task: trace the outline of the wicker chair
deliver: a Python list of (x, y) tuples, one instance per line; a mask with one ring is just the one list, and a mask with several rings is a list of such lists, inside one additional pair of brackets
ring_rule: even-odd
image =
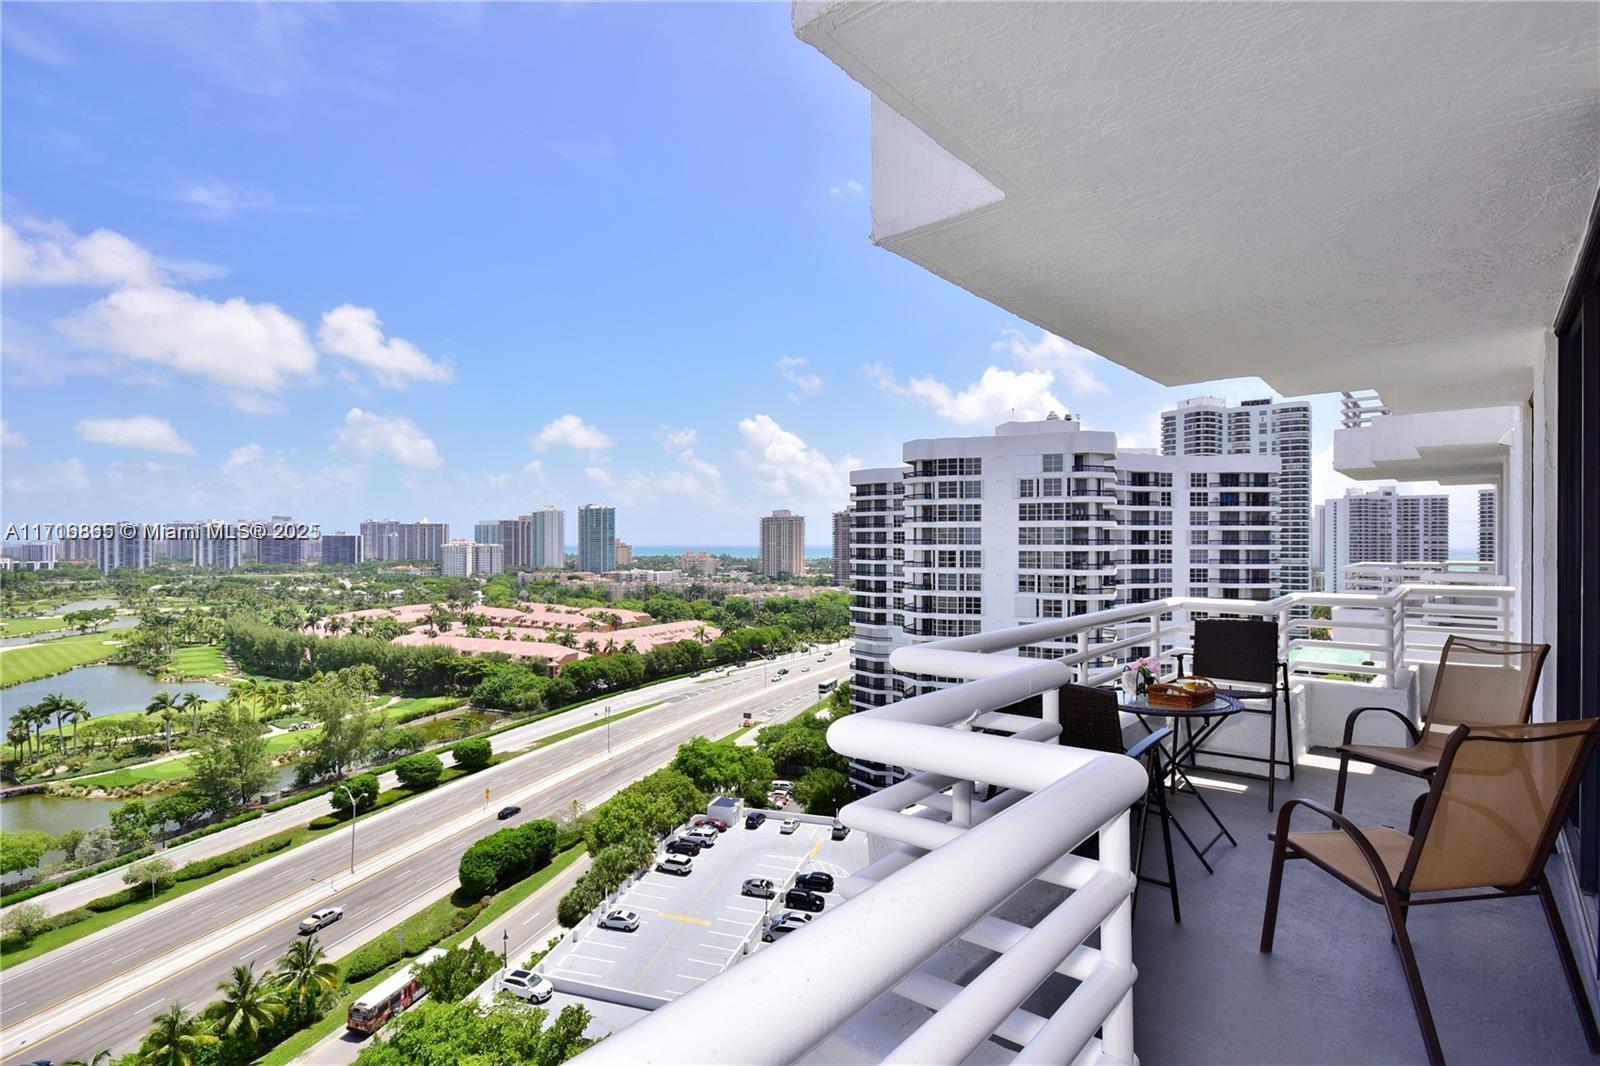
[[(1266, 708), (1243, 706), (1244, 712), (1269, 715), (1269, 742), (1266, 756), (1208, 750), (1204, 754), (1267, 764), (1267, 810), (1274, 809), (1277, 767), (1286, 765), (1290, 781), (1295, 779), (1293, 721), (1289, 700), (1288, 663), (1279, 659), (1278, 627), (1275, 621), (1256, 619), (1201, 619), (1195, 621), (1192, 655), (1178, 654), (1178, 676), (1199, 676), (1218, 682), (1219, 691), (1242, 701), (1268, 701)], [(1278, 755), (1277, 731), (1280, 693), (1286, 734), (1285, 755)], [(1185, 658), (1192, 659), (1192, 673), (1185, 674)]]
[[(1312, 800), (1288, 800), (1277, 818), (1260, 950), (1272, 951), (1284, 861), (1305, 858), (1366, 898), (1384, 905), (1430, 1064), (1443, 1064), (1443, 1052), (1406, 927), (1407, 912), (1414, 906), (1538, 895), (1592, 1054), (1600, 1052), (1600, 1031), (1590, 1010), (1579, 971), (1544, 870), (1562, 822), (1600, 734), (1600, 718), (1504, 727), (1458, 725), (1444, 741), (1433, 783), (1415, 809), (1409, 834), (1387, 827), (1360, 830), (1342, 814)], [(1332, 830), (1291, 832), (1291, 816), (1302, 806), (1333, 822)]]
[[(1429, 778), (1435, 773), (1448, 735), (1459, 724), (1506, 725), (1527, 723), (1531, 716), (1533, 700), (1549, 645), (1492, 641), (1451, 634), (1444, 644), (1436, 682), (1420, 730), (1400, 711), (1385, 707), (1360, 707), (1351, 712), (1345, 725), (1333, 810), (1343, 812), (1349, 762), (1353, 759), (1414, 776)], [(1353, 744), (1355, 725), (1364, 713), (1377, 710), (1390, 714), (1404, 725), (1412, 741), (1406, 748)]]
[[(1165, 727), (1141, 738), (1132, 748), (1124, 744), (1121, 717), (1116, 696), (1111, 691), (1068, 684), (1059, 690), (1061, 730), (1060, 744), (1094, 750), (1124, 754), (1142, 762), (1146, 767), (1149, 783), (1145, 798), (1140, 802), (1133, 856), (1136, 882), (1133, 904), (1137, 906), (1139, 884), (1146, 883), (1166, 888), (1170, 892), (1174, 922), (1181, 922), (1180, 902), (1172, 850), (1171, 819), (1162, 782), (1162, 763), (1160, 743), (1171, 731)], [(1152, 803), (1160, 820), (1167, 875), (1164, 880), (1141, 873), (1147, 827)]]

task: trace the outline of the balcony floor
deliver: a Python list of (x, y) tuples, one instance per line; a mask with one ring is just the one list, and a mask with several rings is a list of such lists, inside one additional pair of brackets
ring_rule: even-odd
[[(1427, 1061), (1382, 909), (1304, 861), (1287, 865), (1273, 955), (1257, 951), (1270, 857), (1268, 834), (1275, 817), (1265, 810), (1264, 782), (1201, 773), (1221, 786), (1204, 792), (1240, 842), (1234, 849), (1224, 840), (1207, 854), (1217, 872), (1208, 875), (1174, 833), (1184, 923), (1174, 925), (1166, 890), (1144, 886), (1135, 919), (1135, 958), (1140, 972), (1135, 992), (1136, 1048), (1145, 1066), (1197, 1063), (1407, 1063)], [(1418, 908), (1408, 925), (1445, 1053), (1451, 1063), (1593, 1063), (1537, 899), (1532, 898)], [(1352, 774), (1346, 809), (1357, 825), (1405, 825), (1421, 783), (1394, 773)], [(1297, 794), (1332, 804), (1335, 773), (1301, 765), (1296, 783), (1279, 782), (1278, 802)], [(1193, 836), (1208, 823), (1193, 797), (1178, 797), (1173, 808)], [(1153, 834), (1145, 859), (1159, 877), (1162, 863), (1158, 834)], [(1568, 924), (1582, 966), (1581, 931)], [(1315, 818), (1306, 811), (1295, 820), (1317, 828)]]

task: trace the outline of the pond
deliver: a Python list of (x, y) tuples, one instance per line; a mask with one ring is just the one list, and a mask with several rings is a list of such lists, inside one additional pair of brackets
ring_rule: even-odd
[[(21, 646), (68, 635), (76, 635), (64, 630), (51, 632), (0, 638), (0, 648)], [(138, 625), (138, 618), (131, 615), (121, 615), (98, 631), (116, 630), (130, 628)]]
[(133, 667), (117, 665), (95, 665), (75, 668), (65, 673), (0, 689), (0, 733), (8, 726), (13, 708), (35, 703), (52, 692), (85, 701), (92, 718), (130, 711), (142, 711), (157, 691), (166, 690), (175, 696), (192, 691), (208, 701), (227, 696), (226, 686), (205, 682), (163, 683)]

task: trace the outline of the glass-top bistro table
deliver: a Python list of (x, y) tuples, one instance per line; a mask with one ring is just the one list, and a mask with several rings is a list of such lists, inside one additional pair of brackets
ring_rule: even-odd
[(1237, 848), (1237, 841), (1185, 772), (1183, 764), (1194, 765), (1194, 758), (1208, 737), (1217, 730), (1226, 719), (1242, 710), (1240, 700), (1220, 693), (1211, 701), (1191, 708), (1150, 704), (1144, 694), (1131, 697), (1117, 690), (1119, 709), (1137, 716), (1147, 732), (1153, 732), (1162, 723), (1173, 726), (1167, 741), (1158, 742), (1164, 757), (1163, 779), (1172, 793), (1181, 792), (1195, 797), (1218, 830), (1203, 846), (1196, 844), (1174, 813), (1171, 817), (1173, 825), (1209, 873), (1214, 871), (1204, 855), (1223, 838)]

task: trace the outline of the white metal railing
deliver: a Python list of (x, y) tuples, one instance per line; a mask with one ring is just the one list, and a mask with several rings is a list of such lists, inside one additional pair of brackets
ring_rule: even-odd
[(1343, 587), (1348, 591), (1363, 592), (1386, 592), (1408, 583), (1503, 585), (1506, 579), (1493, 561), (1455, 560), (1439, 561), (1413, 560), (1397, 562), (1363, 562), (1345, 565), (1341, 570)]
[[(849, 903), (829, 909), (800, 936), (786, 937), (592, 1048), (584, 1059), (595, 1062), (787, 1063), (798, 1058), (890, 990), (933, 1011), (901, 1040), (886, 1062), (958, 1063), (996, 1034), (1022, 1047), (1018, 1062), (1133, 1061), (1130, 808), (1148, 784), (1142, 767), (1125, 756), (1060, 747), (1058, 689), (1074, 675), (1063, 663), (987, 653), (1014, 650), (1022, 641), (1000, 639), (991, 650), (958, 648), (949, 640), (920, 646), (941, 675), (970, 681), (849, 716), (829, 727), (829, 744), (850, 758), (920, 768), (918, 773), (840, 811), (840, 820), (897, 849), (845, 880), (839, 890)], [(962, 987), (923, 969), (930, 959), (959, 939), (1000, 953), (983, 973)], [(1036, 878), (1070, 893), (1032, 928), (1004, 920), (991, 912)], [(1046, 1016), (1021, 1008), (1032, 992), (1056, 971), (1080, 982), (1059, 1008)], [(1035, 694), (1043, 698), (1042, 720), (996, 711)], [(799, 1004), (776, 1020), (765, 1012), (728, 1006), (757, 1001)], [(1098, 860), (1071, 856), (1076, 845), (1098, 833)], [(975, 781), (1000, 789), (985, 799), (975, 795)]]

